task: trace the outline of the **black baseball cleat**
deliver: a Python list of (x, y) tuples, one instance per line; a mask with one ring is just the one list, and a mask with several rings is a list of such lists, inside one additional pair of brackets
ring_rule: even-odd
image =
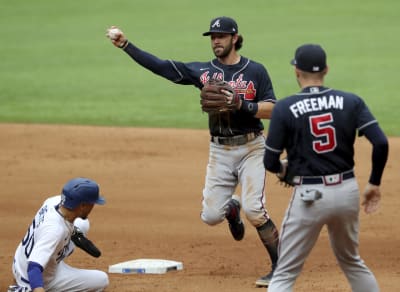
[(234, 239), (238, 241), (242, 240), (245, 232), (244, 225), (240, 217), (240, 202), (235, 199), (231, 199), (228, 203), (226, 207), (226, 214), (225, 216), (228, 221), (230, 231)]
[(275, 267), (276, 269), (276, 264), (274, 265), (272, 265), (272, 269), (270, 273), (257, 279), (255, 283), (257, 287), (268, 287), (272, 279), (274, 273)]
[(270, 273), (257, 279), (255, 283), (257, 287), (268, 287), (273, 275), (273, 272), (270, 272)]

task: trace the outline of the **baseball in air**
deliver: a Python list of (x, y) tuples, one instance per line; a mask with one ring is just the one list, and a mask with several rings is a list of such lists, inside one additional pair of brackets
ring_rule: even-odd
[(113, 40), (119, 39), (118, 38), (121, 34), (122, 33), (120, 29), (116, 28), (112, 28), (114, 29), (109, 29), (108, 34), (109, 38)]

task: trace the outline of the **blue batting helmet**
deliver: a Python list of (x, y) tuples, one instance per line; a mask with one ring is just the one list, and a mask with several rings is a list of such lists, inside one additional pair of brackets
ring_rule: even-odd
[(73, 209), (82, 203), (89, 203), (103, 205), (105, 204), (105, 199), (99, 193), (99, 185), (94, 181), (90, 179), (78, 177), (70, 180), (64, 186), (62, 190), (61, 199), (61, 204), (65, 207), (69, 209)]

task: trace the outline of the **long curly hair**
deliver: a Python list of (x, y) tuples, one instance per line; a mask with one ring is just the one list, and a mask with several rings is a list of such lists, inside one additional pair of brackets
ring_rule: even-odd
[(242, 35), (238, 35), (238, 39), (236, 43), (235, 42), (235, 47), (236, 51), (238, 51), (242, 48), (243, 42), (243, 37)]

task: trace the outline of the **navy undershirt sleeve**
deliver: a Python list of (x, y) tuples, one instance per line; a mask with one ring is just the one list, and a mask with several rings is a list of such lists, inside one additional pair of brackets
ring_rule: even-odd
[(370, 141), (373, 146), (372, 157), (372, 170), (370, 175), (369, 182), (374, 185), (380, 185), (384, 169), (387, 161), (389, 148), (388, 142), (387, 138), (381, 129), (378, 124), (374, 124), (362, 130), (362, 134), (364, 134), (366, 138)]
[(286, 121), (284, 120), (285, 114), (283, 111), (286, 107), (282, 100), (276, 103), (273, 109), (272, 114), (269, 125), (268, 134), (265, 143), (264, 163), (264, 167), (269, 171), (273, 173), (277, 173), (281, 171), (280, 155), (282, 154), (283, 150), (287, 143), (286, 141), (287, 137), (288, 130), (286, 126)]
[(134, 60), (139, 64), (144, 67), (156, 74), (165, 78), (171, 81), (175, 82), (180, 79), (181, 79), (181, 75), (177, 72), (172, 61), (170, 60), (162, 60), (155, 56), (140, 49), (131, 43), (129, 42), (127, 46), (123, 50)]
[(43, 287), (43, 276), (42, 278), (43, 267), (39, 264), (35, 262), (29, 262), (28, 267), (28, 277), (30, 285), (32, 290), (39, 287)]
[(273, 173), (277, 173), (281, 171), (280, 157), (280, 153), (273, 152), (266, 149), (265, 152), (264, 157), (264, 161), (263, 159), (265, 169)]

